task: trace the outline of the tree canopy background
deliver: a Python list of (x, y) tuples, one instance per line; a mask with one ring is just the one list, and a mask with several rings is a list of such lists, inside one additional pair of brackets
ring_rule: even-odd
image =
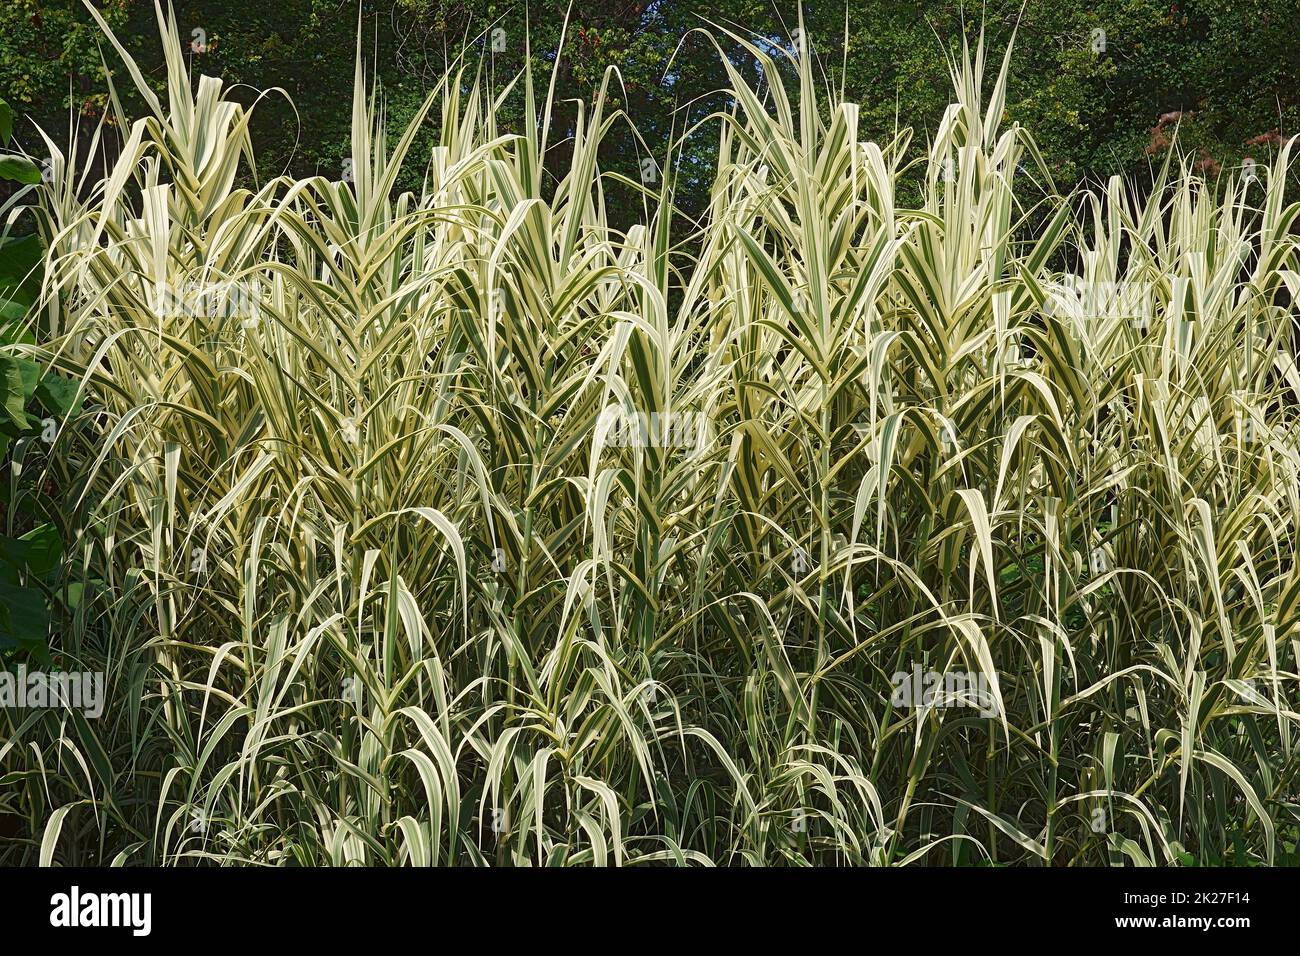
[[(1300, 126), (1300, 47), (1295, 28), (1295, 0), (1111, 0), (1076, 4), (1050, 0), (990, 0), (982, 6), (935, 0), (812, 0), (804, 5), (805, 31), (828, 82), (843, 83), (848, 98), (862, 103), (862, 133), (886, 140), (898, 126), (912, 126), (923, 141), (951, 98), (945, 55), (983, 27), (998, 51), (1017, 31), (1007, 117), (1031, 128), (1060, 190), (1084, 180), (1141, 171), (1167, 148), (1173, 131), (1209, 175), (1249, 157), (1259, 159)], [(709, 23), (762, 35), (774, 46), (793, 46), (798, 8), (766, 0), (615, 0), (504, 2), (500, 0), (365, 0), (187, 1), (174, 3), (184, 40), (202, 39), (202, 52), (191, 52), (193, 71), (218, 74), (231, 84), (247, 84), (246, 97), (277, 87), (257, 107), (253, 135), (262, 177), (281, 172), (339, 176), (348, 150), (348, 112), (359, 14), (368, 66), (378, 72), (393, 129), (403, 128), (448, 65), (468, 45), (470, 78), (479, 66), (503, 83), (523, 67), (527, 55), (544, 78), (554, 65), (566, 14), (569, 20), (556, 81), (560, 123), (573, 120), (576, 98), (589, 99), (609, 66), (619, 69), (610, 106), (625, 111), (654, 157), (662, 159), (671, 136), (728, 104), (714, 91), (726, 85), (718, 50), (696, 29)], [(70, 120), (95, 123), (108, 104), (103, 62), (120, 69), (79, 0), (11, 0), (0, 8), (0, 93), (22, 117), (15, 132), (30, 152), (41, 150), (33, 121), (62, 142)], [(161, 88), (163, 73), (151, 0), (107, 0), (100, 10)], [(715, 136), (692, 136), (679, 157), (683, 208), (698, 209), (711, 174)], [(626, 126), (607, 146), (606, 168), (635, 177), (647, 155)], [(517, 131), (524, 122), (522, 96), (514, 96), (498, 119), (504, 129)], [(723, 36), (722, 53), (755, 78), (757, 66)], [(560, 128), (549, 160), (562, 169), (566, 145)], [(621, 203), (639, 202), (631, 191), (611, 196), (615, 220)], [(412, 162), (402, 187), (414, 187), (424, 171)]]

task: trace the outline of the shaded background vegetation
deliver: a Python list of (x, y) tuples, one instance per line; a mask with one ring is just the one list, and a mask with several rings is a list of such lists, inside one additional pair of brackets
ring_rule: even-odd
[[(1033, 128), (1060, 190), (1086, 179), (1143, 170), (1177, 123), (1183, 143), (1210, 174), (1250, 157), (1264, 161), (1277, 136), (1295, 132), (1300, 121), (1300, 44), (1296, 41), (1294, 0), (1105, 0), (1090, 4), (1048, 0), (992, 0), (983, 6), (924, 0), (851, 0), (847, 3), (811, 2), (805, 9), (808, 32), (828, 77), (844, 84), (846, 97), (863, 104), (862, 133), (884, 139), (899, 125), (931, 132), (950, 96), (942, 49), (957, 49), (962, 31), (978, 30), (982, 20), (996, 46), (1020, 24), (1007, 107), (1008, 118)], [(481, 66), (507, 79), (525, 64), (529, 36), (534, 66), (545, 69), (553, 64), (567, 8), (562, 0), (523, 3), (488, 0), (371, 0), (309, 0), (181, 2), (175, 4), (184, 39), (203, 29), (207, 50), (191, 55), (193, 68), (255, 90), (282, 89), (258, 107), (254, 137), (262, 176), (278, 173), (339, 175), (347, 145), (349, 96), (358, 12), (383, 84), (391, 129), (402, 129), (463, 42), (484, 55)], [(564, 101), (589, 96), (609, 65), (622, 72), (614, 103), (632, 117), (648, 149), (661, 158), (673, 131), (725, 105), (723, 70), (713, 46), (691, 31), (706, 19), (760, 33), (774, 45), (792, 44), (794, 9), (765, 0), (595, 0), (574, 5), (561, 59), (556, 97)], [(36, 150), (35, 121), (62, 143), (71, 114), (81, 123), (96, 122), (108, 103), (98, 39), (80, 0), (13, 0), (0, 9), (0, 90), (19, 115), (18, 140)], [(160, 88), (163, 77), (150, 2), (111, 0), (100, 8)], [(693, 137), (679, 161), (700, 174), (683, 176), (682, 205), (694, 210), (706, 195), (715, 137)], [(601, 163), (609, 170), (635, 175), (644, 157), (625, 128), (609, 138)], [(614, 221), (635, 219), (633, 195), (612, 196)], [(520, 129), (523, 99), (516, 96), (500, 119), (505, 129)], [(758, 65), (737, 45), (724, 51), (758, 80)], [(547, 166), (567, 168), (566, 144), (558, 136)], [(423, 169), (413, 161), (400, 188), (416, 188)], [(558, 111), (571, 122), (577, 107), (566, 101)]]

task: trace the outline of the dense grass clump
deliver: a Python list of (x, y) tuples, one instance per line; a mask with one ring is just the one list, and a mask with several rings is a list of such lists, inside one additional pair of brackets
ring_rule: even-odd
[[(673, 220), (673, 156), (661, 157), (653, 184), (614, 182), (595, 163), (599, 142), (622, 124), (599, 91), (572, 131), (572, 164), (558, 183), (544, 179), (551, 99), (518, 77), (537, 127), (507, 136), (494, 126), (493, 96), (468, 73), (449, 77), (418, 118), (441, 116), (440, 141), (427, 158), (384, 140), (382, 110), (357, 67), (351, 176), (236, 185), (255, 164), (244, 110), (209, 76), (190, 83), (172, 24), (160, 13), (170, 71), (163, 103), (127, 62), (150, 113), (121, 123), (123, 149), (103, 181), (84, 182), (51, 141), (55, 175), (35, 211), (46, 242), (45, 336), (19, 349), (81, 382), (82, 404), (39, 458), (65, 496), (69, 555), (86, 595), (50, 645), (65, 667), (106, 672), (109, 700), (98, 721), (59, 711), (0, 711), (0, 813), (22, 822), (0, 862), (346, 864), (1079, 864), (1285, 861), (1296, 841), (1300, 462), (1296, 349), (1300, 208), (1283, 204), (1291, 145), (1268, 167), (1208, 184), (1174, 161), (1142, 192), (1118, 180), (1065, 198), (1034, 189), (1038, 155), (1025, 129), (1001, 127), (1006, 68), (985, 84), (983, 47), (953, 65), (954, 99), (928, 145), (859, 142), (856, 107), (819, 88), (807, 56), (791, 56), (799, 89), (784, 90), (767, 46), (746, 46), (764, 67), (762, 95), (732, 71), (734, 110), (688, 131), (722, 143), (707, 216), (684, 244)], [(646, 189), (646, 220), (624, 232), (608, 224), (602, 196), (611, 188)], [(909, 163), (926, 170), (923, 208), (897, 207), (894, 188)], [(401, 163), (428, 164), (422, 192), (392, 195)], [(926, 672), (957, 676), (937, 698), (913, 693)]]

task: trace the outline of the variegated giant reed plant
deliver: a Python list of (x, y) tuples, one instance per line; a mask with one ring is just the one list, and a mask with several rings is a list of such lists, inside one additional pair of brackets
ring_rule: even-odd
[[(4, 710), (0, 810), (23, 831), (0, 852), (4, 863), (223, 864), (1161, 864), (1281, 862), (1296, 841), (1300, 462), (1295, 334), (1300, 266), (1288, 144), (1269, 168), (1207, 184), (1174, 159), (1141, 191), (1119, 180), (1063, 198), (1034, 187), (1041, 160), (1027, 131), (1003, 124), (1007, 64), (986, 84), (984, 44), (953, 62), (954, 99), (924, 152), (904, 132), (884, 145), (861, 140), (857, 107), (815, 81), (809, 55), (726, 35), (762, 64), (763, 93), (731, 71), (733, 108), (685, 132), (720, 142), (711, 205), (686, 244), (675, 241), (672, 152), (654, 185), (619, 180), (596, 162), (602, 140), (635, 134), (600, 89), (578, 112), (569, 165), (557, 183), (543, 173), (554, 96), (526, 74), (495, 90), (468, 68), (451, 73), (397, 143), (387, 142), (382, 104), (358, 63), (349, 176), (257, 181), (248, 116), (213, 77), (189, 78), (172, 18), (158, 10), (169, 74), (160, 100), (110, 33), (148, 115), (121, 119), (122, 151), (101, 180), (74, 168), (57, 145), (37, 216), (48, 247), (43, 303), (51, 334), (21, 350), (80, 382), (83, 402), (42, 458), (65, 496), (71, 563), (87, 594), (51, 643), (68, 663), (106, 673), (110, 700), (97, 721), (66, 710)], [(645, 221), (619, 232), (604, 213), (608, 188), (643, 190)], [(904, 693), (921, 674), (962, 675), (982, 700)], [(494, 124), (495, 102), (520, 89), (538, 125), (512, 135)], [(924, 178), (922, 208), (898, 206), (895, 186), (912, 169)], [(420, 194), (393, 194), (403, 162), (427, 169)], [(441, 130), (430, 156), (410, 153), (424, 122)]]

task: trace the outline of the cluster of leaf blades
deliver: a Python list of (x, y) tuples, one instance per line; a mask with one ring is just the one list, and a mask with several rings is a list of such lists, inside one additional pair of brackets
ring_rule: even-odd
[[(40, 301), (58, 320), (20, 352), (79, 386), (55, 443), (77, 575), (95, 584), (50, 644), (109, 683), (103, 717), (13, 709), (0, 713), (0, 809), (26, 834), (0, 851), (3, 862), (294, 864), (1082, 864), (1279, 863), (1295, 853), (1300, 478), (1295, 331), (1300, 280), (1299, 208), (1283, 204), (1291, 146), (1258, 175), (1207, 183), (1172, 161), (1142, 194), (1117, 180), (1074, 196), (1032, 195), (1038, 155), (1025, 129), (1002, 126), (1006, 67), (986, 86), (983, 46), (953, 64), (954, 99), (926, 148), (858, 141), (856, 107), (817, 84), (809, 57), (735, 37), (764, 68), (762, 94), (730, 66), (734, 109), (685, 132), (721, 138), (709, 210), (686, 245), (673, 244), (673, 155), (653, 188), (601, 173), (596, 146), (631, 126), (597, 94), (568, 132), (573, 162), (560, 182), (543, 181), (552, 98), (519, 76), (535, 126), (513, 136), (496, 128), (493, 90), (468, 70), (449, 76), (397, 144), (385, 141), (382, 108), (357, 67), (351, 175), (236, 185), (253, 162), (248, 115), (211, 76), (190, 82), (172, 20), (158, 10), (169, 70), (162, 101), (117, 46), (150, 114), (121, 122), (123, 149), (105, 179), (89, 183), (48, 139), (53, 175), (37, 214), (47, 247)], [(980, 675), (995, 707), (898, 706), (894, 675), (914, 668)], [(637, 447), (609, 440), (608, 411), (689, 417), (706, 425), (697, 445)], [(164, 293), (199, 283), (255, 290), (256, 311), (215, 317)], [(623, 233), (607, 225), (603, 196), (612, 188), (645, 190), (646, 221)], [(927, 171), (922, 208), (896, 206), (894, 186), (909, 163)], [(392, 194), (399, 167), (415, 160), (428, 168), (420, 194)], [(416, 128), (436, 114), (441, 130), (431, 156), (408, 156)], [(798, 89), (785, 89), (773, 57), (788, 58)], [(1062, 296), (1076, 287), (1124, 294)]]
[[(0, 462), (4, 462), (2, 500), (6, 507), (5, 534), (0, 535), (0, 661), (19, 651), (43, 662), (49, 662), (46, 636), (50, 630), (51, 606), (64, 583), (62, 573), (63, 538), (57, 520), (46, 520), (48, 499), (42, 500), (23, 473), (40, 474), (46, 471), (35, 450), (43, 432), (47, 445), (54, 438), (48, 426), (56, 420), (67, 420), (78, 410), (76, 382), (6, 349), (0, 352)], [(28, 156), (4, 151), (0, 156), (0, 181), (15, 182), (20, 187), (0, 208), (0, 347), (34, 343), (35, 306), (39, 293), (44, 250), (37, 234), (15, 235), (11, 232), (23, 209), (21, 200), (42, 180), (40, 170)], [(0, 148), (9, 148), (13, 138), (13, 112), (6, 102), (0, 99)]]

